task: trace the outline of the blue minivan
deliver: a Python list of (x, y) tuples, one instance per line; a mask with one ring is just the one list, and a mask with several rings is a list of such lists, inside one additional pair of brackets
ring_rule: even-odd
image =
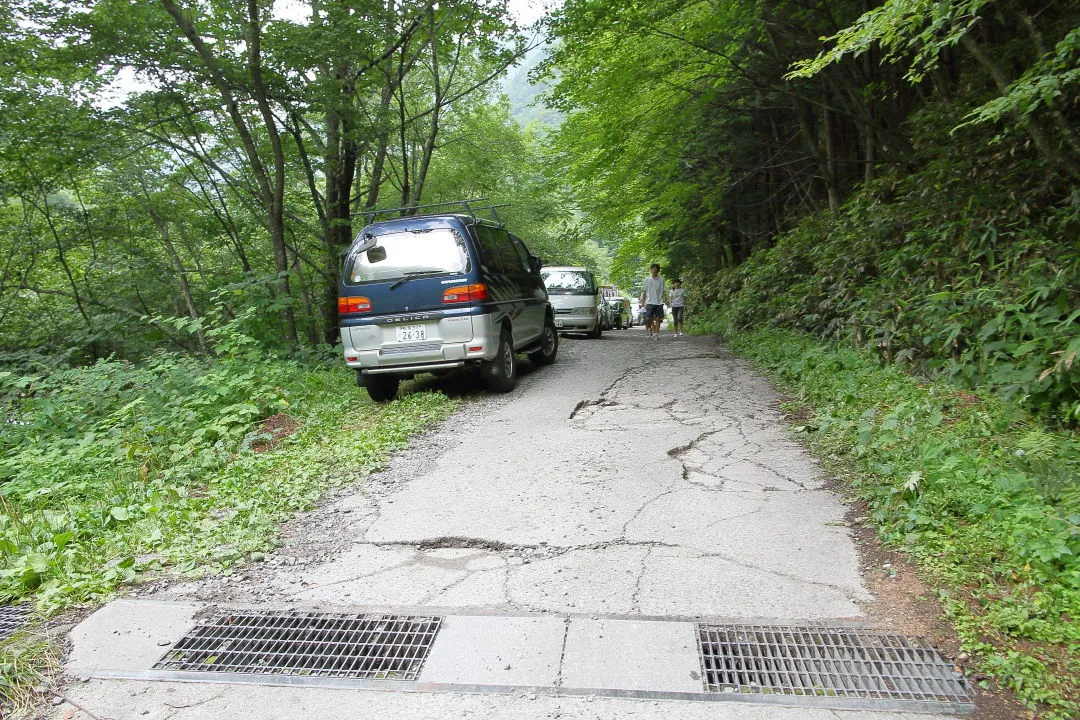
[(559, 345), (554, 316), (540, 272), (541, 261), (499, 221), (480, 218), (466, 205), (468, 212), (419, 215), (370, 223), (358, 233), (346, 257), (339, 287), (339, 323), (345, 362), (356, 371), (358, 384), (366, 388), (373, 401), (386, 402), (395, 398), (400, 380), (425, 372), (439, 373), (464, 368), (478, 369), (494, 392), (509, 392), (517, 382), (516, 353), (527, 353), (534, 363), (544, 365), (554, 363)]

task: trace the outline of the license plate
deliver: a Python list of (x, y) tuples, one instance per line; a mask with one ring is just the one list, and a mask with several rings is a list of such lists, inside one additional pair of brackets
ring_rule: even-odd
[(426, 326), (421, 323), (416, 325), (404, 325), (396, 326), (396, 340), (399, 342), (412, 342), (427, 340), (426, 330)]

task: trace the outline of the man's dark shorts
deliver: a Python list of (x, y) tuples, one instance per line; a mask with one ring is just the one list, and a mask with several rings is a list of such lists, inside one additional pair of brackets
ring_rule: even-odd
[(673, 322), (677, 324), (682, 322), (684, 307), (680, 306), (673, 306), (671, 309), (673, 320)]
[(657, 319), (662, 321), (665, 316), (664, 307), (661, 303), (660, 305), (646, 304), (646, 319)]

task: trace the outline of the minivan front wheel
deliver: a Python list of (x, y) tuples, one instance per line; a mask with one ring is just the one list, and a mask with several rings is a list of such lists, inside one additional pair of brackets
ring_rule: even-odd
[(390, 402), (395, 398), (399, 388), (400, 378), (395, 375), (379, 374), (366, 376), (364, 380), (365, 386), (370, 397), (373, 401), (381, 403)]
[(534, 364), (541, 365), (549, 365), (555, 361), (558, 349), (558, 334), (553, 322), (550, 318), (546, 319), (541, 340), (540, 348), (534, 352), (529, 354), (529, 358)]
[(510, 332), (505, 329), (501, 333), (499, 346), (495, 359), (485, 364), (485, 368), (488, 386), (492, 391), (502, 393), (510, 392), (515, 386), (517, 377), (516, 372), (516, 361)]

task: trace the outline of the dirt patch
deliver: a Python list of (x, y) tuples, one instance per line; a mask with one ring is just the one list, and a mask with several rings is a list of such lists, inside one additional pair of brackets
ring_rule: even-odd
[(299, 428), (299, 424), (291, 416), (284, 414), (276, 414), (259, 422), (256, 431), (256, 439), (251, 442), (251, 447), (254, 452), (258, 453), (270, 451), (276, 448), (282, 440), (295, 433)]

